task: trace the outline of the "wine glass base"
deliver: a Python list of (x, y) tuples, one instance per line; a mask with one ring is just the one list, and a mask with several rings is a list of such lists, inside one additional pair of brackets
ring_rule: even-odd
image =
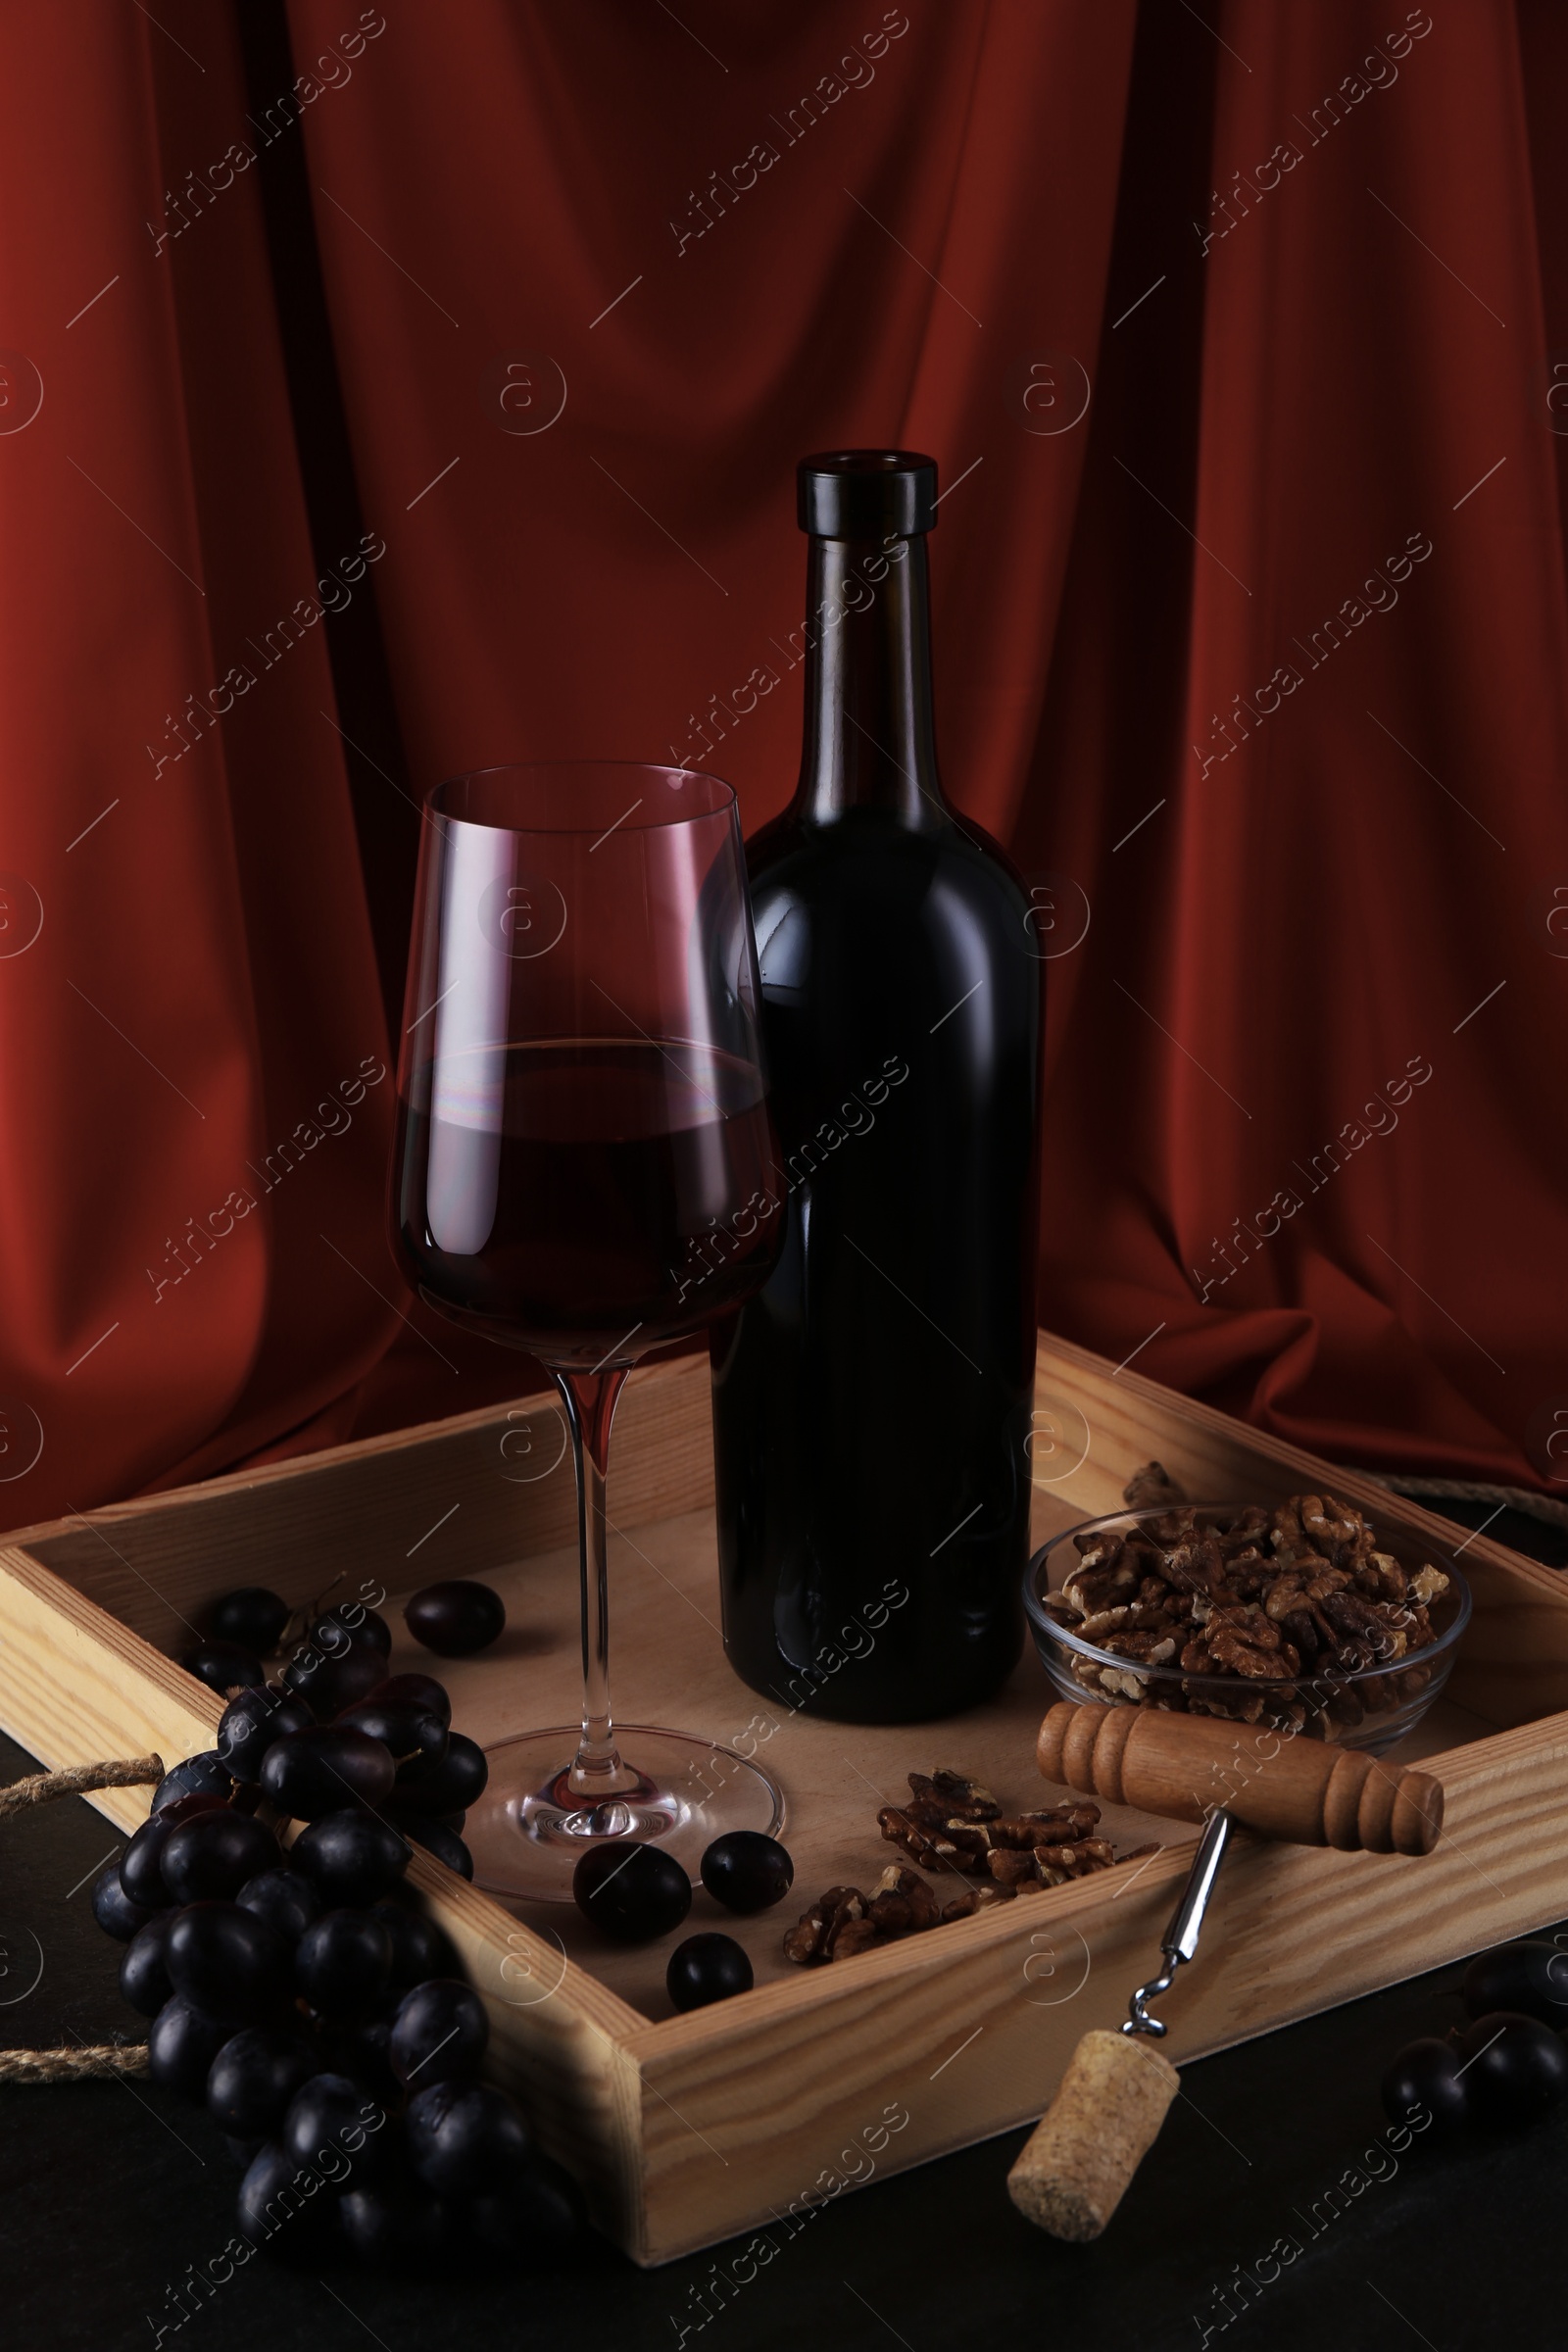
[(510, 1738), (487, 1748), (490, 1777), (481, 1798), (469, 1809), (463, 1835), (474, 1861), (474, 1884), (483, 1890), (515, 1900), (569, 1901), (575, 1865), (593, 1844), (616, 1838), (660, 1844), (697, 1881), (702, 1854), (716, 1837), (741, 1829), (777, 1837), (785, 1821), (783, 1794), (756, 1764), (704, 1737), (628, 1724), (614, 1735), (634, 1783), (623, 1791), (590, 1804), (572, 1793), (567, 1778), (581, 1732), (573, 1725)]

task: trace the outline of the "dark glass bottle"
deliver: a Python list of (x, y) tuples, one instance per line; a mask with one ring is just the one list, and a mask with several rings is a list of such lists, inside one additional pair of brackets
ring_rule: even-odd
[(799, 469), (800, 521), (809, 533), (804, 763), (794, 801), (748, 848), (786, 1239), (767, 1286), (711, 1336), (718, 1525), (726, 1652), (741, 1677), (788, 1707), (854, 1722), (911, 1721), (955, 1713), (991, 1695), (1018, 1658), (1031, 1489), (1027, 1446), (1033, 1402), (1043, 968), (1028, 894), (997, 845), (943, 800), (932, 730), (926, 533), (935, 521), (935, 462), (908, 452), (854, 451), (806, 459)]

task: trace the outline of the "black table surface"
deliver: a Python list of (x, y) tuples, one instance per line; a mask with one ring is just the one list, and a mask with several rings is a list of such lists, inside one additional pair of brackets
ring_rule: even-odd
[[(1568, 2277), (1561, 2250), (1568, 2170), (1568, 2109), (1521, 2135), (1395, 2152), (1377, 2095), (1383, 2068), (1406, 2039), (1445, 2031), (1462, 2017), (1455, 1965), (1187, 2067), (1180, 2096), (1108, 2231), (1092, 2247), (1061, 2246), (1034, 2230), (1010, 2206), (1004, 2180), (1025, 2134), (1016, 2132), (839, 2198), (749, 2259), (750, 2234), (650, 2273), (604, 2245), (571, 2274), (418, 2281), (335, 2263), (317, 2278), (254, 2259), (183, 2321), (170, 2290), (204, 2269), (231, 2237), (238, 2173), (209, 2119), (140, 2079), (0, 2089), (0, 2301), (7, 2347), (148, 2352), (160, 2343), (235, 2352), (350, 2352), (370, 2342), (392, 2352), (700, 2348), (700, 2352), (991, 2351), (991, 2347), (1092, 2346), (1099, 2352), (1217, 2345), (1299, 2352), (1467, 2351), (1553, 2352), (1568, 2343)], [(93, 1876), (119, 1840), (101, 1814), (71, 1798), (0, 1826), (0, 2045), (40, 2047), (141, 2036), (115, 1984), (119, 1948), (97, 1930), (87, 1904)], [(0, 1781), (37, 1768), (0, 1739)]]

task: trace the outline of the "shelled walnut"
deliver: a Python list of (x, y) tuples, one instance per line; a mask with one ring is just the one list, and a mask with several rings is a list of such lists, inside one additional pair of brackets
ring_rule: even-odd
[(875, 1941), (878, 1930), (866, 1917), (866, 1896), (857, 1887), (838, 1886), (828, 1889), (783, 1939), (786, 1956), (802, 1965), (834, 1960), (849, 1937), (849, 1950), (862, 1949), (865, 1941)]
[(1134, 1473), (1122, 1490), (1122, 1498), (1129, 1508), (1167, 1507), (1184, 1503), (1187, 1499), (1185, 1492), (1157, 1460), (1151, 1460)]
[[(1429, 1669), (1404, 1662), (1437, 1640), (1429, 1606), (1448, 1590), (1448, 1577), (1429, 1563), (1412, 1573), (1384, 1549), (1361, 1513), (1329, 1495), (1298, 1494), (1272, 1509), (1257, 1504), (1220, 1513), (1174, 1501), (1132, 1529), (1102, 1528), (1075, 1535), (1078, 1562), (1046, 1604), (1068, 1631), (1124, 1665), (1071, 1656), (1073, 1676), (1099, 1695), (1308, 1729), (1317, 1706), (1344, 1726), (1415, 1696), (1430, 1679)], [(1128, 1496), (1174, 1489), (1152, 1462), (1128, 1482)], [(1204, 1680), (1207, 1690), (1179, 1680), (1150, 1682), (1149, 1667)], [(1390, 1668), (1348, 1689), (1343, 1678), (1377, 1667)], [(1211, 1677), (1236, 1682), (1236, 1697), (1213, 1690)], [(1292, 1686), (1274, 1700), (1269, 1685)]]
[[(822, 1964), (963, 1917), (1043, 1887), (1054, 1886), (1131, 1858), (1095, 1835), (1101, 1810), (1092, 1803), (1068, 1804), (1043, 1811), (1007, 1813), (988, 1788), (968, 1776), (947, 1769), (931, 1775), (908, 1774), (910, 1796), (901, 1807), (884, 1806), (876, 1816), (883, 1836), (919, 1866), (889, 1865), (870, 1897), (852, 1886), (829, 1888), (784, 1938), (785, 1955), (802, 1966)], [(931, 1875), (953, 1873), (960, 1886), (943, 1902), (930, 1884)], [(1140, 1846), (1137, 1858), (1157, 1849)]]

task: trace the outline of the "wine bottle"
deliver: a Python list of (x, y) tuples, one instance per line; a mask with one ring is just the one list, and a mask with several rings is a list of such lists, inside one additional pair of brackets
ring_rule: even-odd
[(990, 1696), (1016, 1662), (1021, 1637), (1019, 1587), (1028, 1549), (1044, 969), (1028, 893), (996, 843), (943, 799), (933, 738), (926, 535), (936, 521), (936, 464), (904, 451), (848, 451), (806, 458), (798, 468), (798, 516), (809, 539), (803, 763), (794, 800), (747, 845), (778, 1156), (771, 1197), (784, 1223), (783, 1252), (765, 1288), (710, 1333), (724, 1641), (737, 1673), (786, 1707), (852, 1722), (912, 1721), (952, 1714)]

